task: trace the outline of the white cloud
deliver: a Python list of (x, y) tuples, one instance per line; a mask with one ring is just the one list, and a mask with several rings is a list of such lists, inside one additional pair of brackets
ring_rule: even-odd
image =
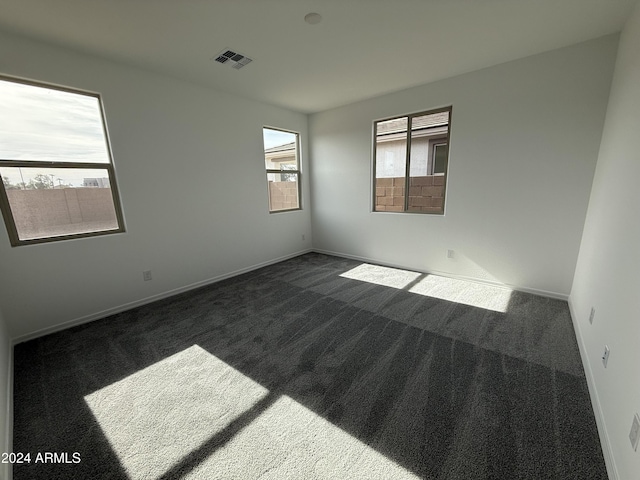
[(110, 163), (105, 139), (99, 102), (96, 97), (18, 83), (4, 80), (0, 80), (0, 154), (1, 160), (26, 160), (103, 163)]

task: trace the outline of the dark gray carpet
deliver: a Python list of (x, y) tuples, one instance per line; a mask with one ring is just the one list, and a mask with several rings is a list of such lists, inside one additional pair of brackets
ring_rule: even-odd
[[(309, 254), (149, 305), (15, 346), (15, 403), (14, 452), (31, 452), (32, 464), (14, 466), (14, 479), (341, 478), (517, 479), (607, 479), (585, 379), (566, 302), (515, 292), (510, 295), (504, 312), (434, 298), (441, 288), (436, 277), (417, 275), (401, 289), (368, 282), (394, 277), (387, 271), (362, 270), (359, 262), (317, 254)], [(37, 452), (80, 453), (81, 463), (34, 463)]]

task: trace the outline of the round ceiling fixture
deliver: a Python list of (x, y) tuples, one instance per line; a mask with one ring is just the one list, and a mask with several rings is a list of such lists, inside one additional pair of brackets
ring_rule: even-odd
[(320, 23), (322, 19), (321, 15), (317, 13), (310, 13), (306, 15), (305, 15), (304, 19), (306, 23), (313, 25)]

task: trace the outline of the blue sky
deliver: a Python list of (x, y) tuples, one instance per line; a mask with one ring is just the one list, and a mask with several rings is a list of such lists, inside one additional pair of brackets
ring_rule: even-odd
[(264, 135), (264, 148), (267, 149), (277, 146), (287, 144), (295, 141), (296, 135), (293, 133), (265, 128), (263, 129)]

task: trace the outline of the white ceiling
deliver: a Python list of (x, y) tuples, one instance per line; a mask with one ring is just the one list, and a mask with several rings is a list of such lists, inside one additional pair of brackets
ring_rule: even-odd
[[(306, 113), (318, 111), (440, 79), (620, 31), (637, 0), (0, 0), (0, 29), (138, 66), (225, 91)], [(212, 57), (227, 47), (252, 58), (253, 62), (240, 71), (212, 62)], [(323, 21), (312, 26), (304, 22), (304, 16), (311, 12), (321, 13)]]

